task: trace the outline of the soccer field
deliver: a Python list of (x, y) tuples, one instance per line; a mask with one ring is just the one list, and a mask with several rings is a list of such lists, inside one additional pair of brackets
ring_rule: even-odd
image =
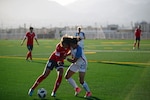
[[(150, 100), (150, 40), (141, 40), (141, 46), (139, 50), (132, 50), (133, 44), (133, 40), (85, 40), (85, 53), (87, 57), (88, 61), (88, 67), (85, 79), (89, 86), (92, 92), (93, 96), (87, 100)], [(27, 94), (29, 89), (32, 85), (38, 76), (42, 73), (49, 56), (55, 48), (55, 46), (60, 40), (49, 40), (39, 40), (40, 45), (38, 47), (35, 43), (33, 51), (33, 61), (31, 62), (26, 61), (25, 58), (27, 50), (26, 45), (20, 46), (21, 40), (0, 40), (0, 89), (1, 93), (0, 96), (0, 100), (40, 100), (37, 95), (37, 89), (41, 88), (45, 88), (48, 93), (45, 100), (86, 100), (82, 97), (86, 94), (83, 88), (81, 92), (78, 97), (74, 97), (74, 91), (70, 84), (64, 79), (63, 80), (61, 85), (57, 92), (57, 96), (58, 97), (54, 98), (50, 96), (55, 80), (56, 76), (56, 72), (54, 69), (51, 73), (37, 88), (31, 98)], [(80, 87), (78, 80), (78, 74), (75, 74), (73, 78), (74, 78)], [(65, 71), (70, 64), (65, 60)]]

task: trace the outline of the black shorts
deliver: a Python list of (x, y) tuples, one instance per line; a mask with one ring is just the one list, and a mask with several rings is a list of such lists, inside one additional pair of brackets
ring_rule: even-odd
[(33, 50), (33, 45), (27, 45), (28, 50), (31, 51)]
[(140, 37), (136, 37), (136, 41), (140, 41)]
[(53, 70), (54, 66), (57, 70), (60, 68), (64, 68), (64, 63), (59, 64), (55, 61), (54, 60), (50, 60), (48, 61), (47, 62), (46, 67), (51, 70)]

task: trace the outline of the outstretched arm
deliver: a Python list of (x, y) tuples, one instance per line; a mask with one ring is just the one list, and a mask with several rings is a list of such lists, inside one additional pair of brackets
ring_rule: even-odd
[(26, 38), (25, 36), (21, 43), (21, 47), (22, 46), (24, 42), (26, 39)]

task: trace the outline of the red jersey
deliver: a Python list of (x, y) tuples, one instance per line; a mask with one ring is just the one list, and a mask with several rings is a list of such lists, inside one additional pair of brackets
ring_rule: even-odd
[(64, 59), (62, 57), (66, 55), (70, 50), (70, 46), (69, 48), (64, 48), (59, 44), (57, 44), (56, 47), (55, 51), (53, 52), (49, 58), (49, 60), (53, 60), (57, 62), (58, 61), (64, 62)]
[(136, 37), (140, 37), (141, 35), (141, 30), (137, 28), (135, 31), (135, 35)]
[(32, 33), (28, 32), (26, 33), (27, 41), (27, 45), (33, 45), (33, 41), (35, 37), (35, 33), (33, 31)]

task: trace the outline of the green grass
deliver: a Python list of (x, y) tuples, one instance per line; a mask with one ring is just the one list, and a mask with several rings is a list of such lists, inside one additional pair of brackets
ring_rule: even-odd
[[(132, 50), (133, 40), (85, 40), (85, 51), (88, 61), (88, 68), (85, 80), (86, 80), (94, 96), (88, 100), (150, 100), (150, 55), (150, 47), (149, 40), (141, 40), (141, 46), (140, 50)], [(49, 56), (55, 48), (55, 46), (60, 40), (39, 40), (40, 46), (34, 45), (33, 56), (33, 62), (29, 62), (25, 61), (26, 51), (27, 53), (26, 45), (20, 46), (21, 40), (0, 40), (0, 92), (1, 90), (0, 96), (0, 100), (40, 100), (36, 94), (37, 90), (42, 87), (46, 89), (48, 93), (46, 100), (85, 100), (83, 97), (86, 91), (82, 90), (78, 97), (74, 97), (74, 91), (72, 87), (67, 83), (64, 78), (61, 85), (57, 92), (57, 96), (55, 99), (50, 96), (55, 80), (56, 76), (56, 72), (54, 69), (52, 72), (38, 87), (35, 91), (32, 97), (28, 97), (27, 93), (29, 89), (32, 85), (38, 76), (42, 73)], [(75, 74), (73, 77), (79, 85), (78, 78), (78, 74)], [(70, 64), (65, 60), (65, 71)]]

